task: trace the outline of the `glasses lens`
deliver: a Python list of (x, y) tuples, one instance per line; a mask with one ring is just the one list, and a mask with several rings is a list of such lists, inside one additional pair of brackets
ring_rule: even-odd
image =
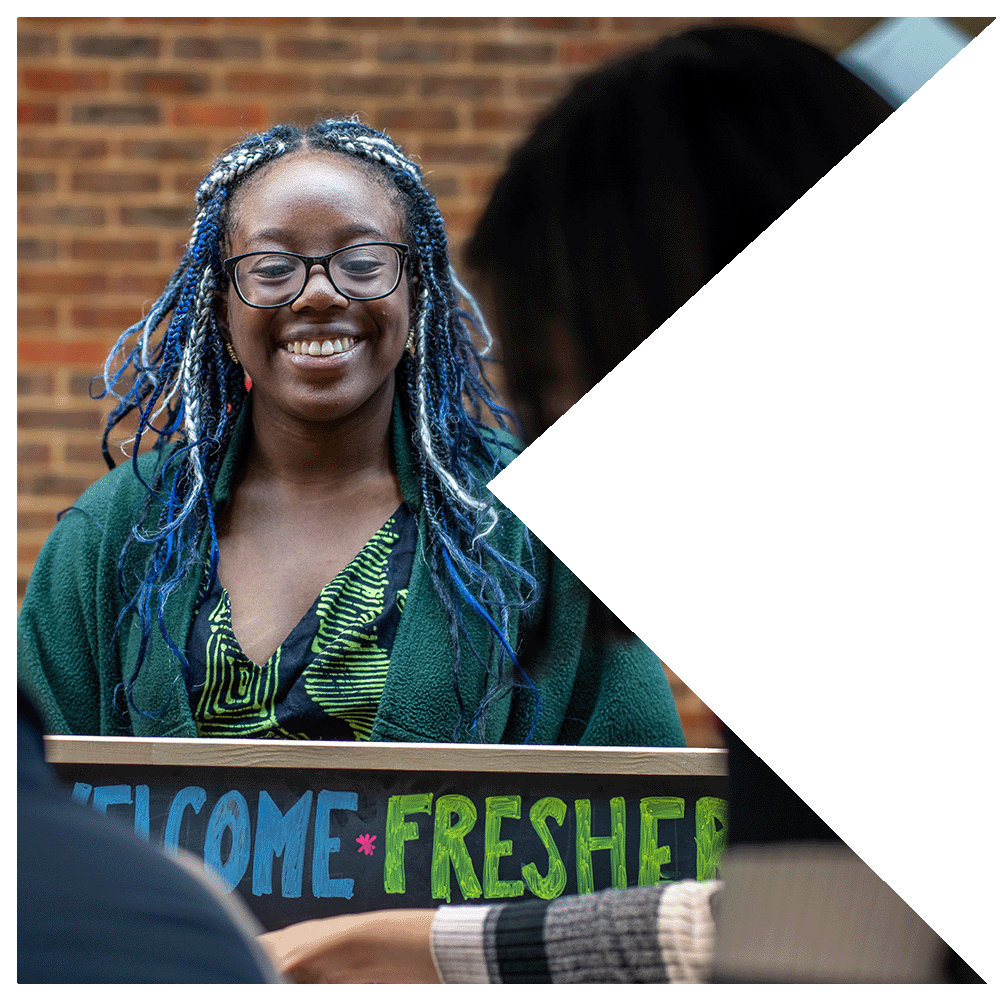
[(378, 298), (389, 294), (396, 286), (400, 271), (400, 256), (392, 246), (379, 244), (348, 248), (336, 254), (330, 262), (330, 271), (335, 285), (347, 296), (358, 299)]
[(245, 257), (237, 263), (235, 271), (236, 282), (243, 297), (255, 306), (268, 307), (284, 304), (296, 297), (304, 284), (305, 266), (301, 260), (281, 253), (261, 253)]

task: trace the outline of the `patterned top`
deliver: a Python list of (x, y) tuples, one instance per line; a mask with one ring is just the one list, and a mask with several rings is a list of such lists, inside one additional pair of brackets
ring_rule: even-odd
[(393, 642), (405, 601), (416, 544), (416, 518), (404, 503), (351, 561), (320, 593), (313, 605), (264, 665), (256, 665), (244, 654), (232, 630), (230, 597), (217, 579), (199, 609), (186, 647), (191, 670), (190, 701), (200, 737), (353, 740), (369, 739), (385, 682)]

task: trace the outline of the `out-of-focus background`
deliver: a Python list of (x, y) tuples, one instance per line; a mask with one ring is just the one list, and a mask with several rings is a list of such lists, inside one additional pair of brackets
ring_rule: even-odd
[[(455, 261), (508, 155), (547, 107), (579, 77), (600, 65), (693, 25), (733, 22), (717, 18), (18, 18), (18, 24), (18, 367), (17, 585), (20, 604), (33, 563), (57, 515), (106, 470), (98, 445), (107, 407), (89, 398), (89, 384), (121, 330), (140, 319), (177, 264), (193, 215), (193, 191), (216, 155), (240, 137), (286, 120), (306, 124), (319, 117), (357, 115), (390, 135), (421, 162), (447, 223)], [(745, 18), (740, 20), (801, 37), (842, 58), (897, 105), (993, 19)], [(720, 746), (721, 740), (709, 711), (668, 667), (689, 746)], [(626, 162), (629, 142), (608, 123), (608, 142), (619, 142)]]

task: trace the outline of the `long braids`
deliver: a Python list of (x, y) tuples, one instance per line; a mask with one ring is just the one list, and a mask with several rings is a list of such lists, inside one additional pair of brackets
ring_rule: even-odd
[[(101, 448), (109, 465), (113, 465), (107, 444), (113, 427), (135, 410), (140, 422), (131, 446), (136, 475), (140, 441), (150, 431), (159, 450), (177, 435), (180, 442), (160, 464), (158, 482), (148, 484), (144, 510), (119, 562), (119, 584), (128, 600), (117, 627), (135, 614), (142, 633), (138, 660), (122, 691), (133, 706), (132, 690), (147, 652), (154, 621), (186, 674), (188, 662), (167, 633), (163, 612), (165, 600), (200, 559), (199, 541), (207, 523), (210, 575), (216, 574), (218, 547), (211, 497), (244, 392), (238, 365), (227, 354), (215, 320), (215, 299), (226, 288), (222, 259), (231, 197), (241, 181), (263, 165), (298, 149), (322, 149), (353, 157), (386, 179), (403, 200), (418, 293), (414, 358), (405, 358), (403, 372), (419, 485), (429, 531), (428, 562), (432, 582), (447, 612), (453, 650), (453, 685), (461, 708), (453, 739), (481, 739), (489, 706), (516, 687), (526, 687), (538, 700), (532, 683), (519, 665), (509, 639), (512, 613), (529, 611), (538, 596), (535, 576), (500, 553), (491, 540), (503, 514), (483, 483), (503, 465), (495, 433), (481, 421), (484, 406), (496, 424), (505, 428), (509, 414), (497, 401), (483, 365), (491, 340), (479, 308), (451, 268), (443, 219), (416, 166), (388, 137), (355, 121), (322, 121), (303, 131), (289, 125), (249, 137), (219, 158), (198, 189), (192, 234), (179, 266), (145, 319), (124, 332), (104, 367), (105, 392), (119, 400), (108, 420)], [(461, 704), (462, 643), (488, 678), (479, 706)], [(464, 603), (486, 622), (492, 638), (488, 650), (478, 650), (469, 642), (460, 608)], [(130, 548), (148, 546), (149, 556), (137, 587), (126, 578)], [(142, 528), (157, 502), (162, 505), (155, 526)], [(124, 392), (116, 388), (130, 368), (133, 375)], [(153, 337), (169, 314), (166, 330), (158, 341)]]

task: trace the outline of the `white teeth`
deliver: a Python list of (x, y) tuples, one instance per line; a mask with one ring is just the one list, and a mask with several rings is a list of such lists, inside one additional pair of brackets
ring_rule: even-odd
[(352, 348), (357, 342), (357, 338), (351, 337), (347, 337), (331, 341), (310, 341), (292, 342), (285, 345), (287, 352), (295, 354), (307, 354), (311, 356), (329, 356), (346, 352)]

